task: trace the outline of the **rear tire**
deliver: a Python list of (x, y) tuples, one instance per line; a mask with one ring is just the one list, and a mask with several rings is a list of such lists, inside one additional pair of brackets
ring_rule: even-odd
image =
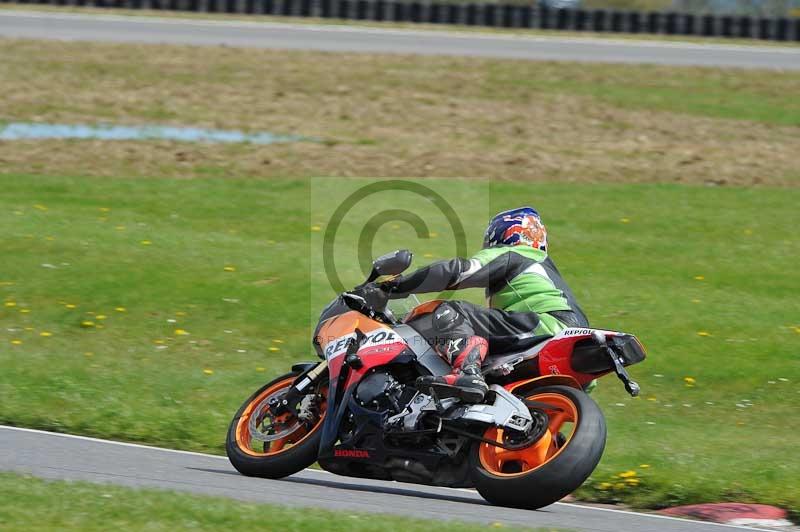
[(302, 439), (287, 448), (272, 453), (260, 452), (247, 448), (241, 440), (241, 434), (237, 435), (237, 430), (241, 431), (240, 423), (248, 423), (248, 418), (242, 419), (243, 415), (249, 417), (248, 408), (271, 388), (279, 390), (288, 385), (301, 373), (288, 373), (277, 378), (263, 386), (249, 397), (236, 413), (230, 425), (226, 440), (226, 453), (232, 465), (243, 475), (276, 479), (285, 477), (296, 473), (310, 466), (317, 460), (322, 431), (323, 412), (322, 417)]
[[(549, 386), (535, 389), (525, 394), (527, 399), (538, 400), (536, 396), (545, 397), (549, 395), (574, 406), (575, 418), (572, 434), (560, 448), (554, 443), (543, 462), (526, 471), (524, 465), (521, 472), (509, 472), (497, 471), (497, 463), (503, 468), (502, 462), (493, 462), (485, 457), (495, 456), (493, 446), (476, 441), (470, 453), (470, 460), (472, 479), (477, 490), (486, 500), (495, 505), (527, 509), (537, 509), (556, 502), (580, 487), (593, 471), (602, 457), (606, 440), (606, 426), (603, 414), (595, 402), (583, 391), (567, 386)], [(550, 432), (544, 436), (555, 442), (559, 441), (557, 429), (555, 435)], [(485, 434), (497, 434), (493, 428)], [(526, 449), (534, 448), (534, 443)]]

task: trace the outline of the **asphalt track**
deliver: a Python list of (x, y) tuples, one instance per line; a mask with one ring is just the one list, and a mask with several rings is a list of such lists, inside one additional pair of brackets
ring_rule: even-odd
[(583, 38), (541, 37), (471, 32), (385, 29), (338, 25), (288, 24), (278, 23), (78, 14), (2, 10), (0, 14), (0, 37), (139, 43), (161, 43), (199, 45), (223, 45), (239, 47), (350, 52), (466, 56), (513, 59), (632, 63), (800, 70), (800, 47), (752, 46)]
[(611, 532), (627, 531), (646, 532), (718, 532), (759, 529), (699, 522), (651, 514), (645, 514), (573, 504), (557, 503), (537, 511), (517, 510), (490, 506), (474, 491), (340, 477), (322, 471), (308, 470), (282, 480), (248, 478), (238, 474), (224, 457), (24, 429), (0, 426), (0, 471), (14, 471), (48, 479), (77, 480), (141, 488), (156, 488), (233, 498), (245, 501), (327, 509), (385, 513), (438, 520), (456, 517), (460, 520), (487, 523), (502, 523), (508, 526), (555, 527), (584, 531)]

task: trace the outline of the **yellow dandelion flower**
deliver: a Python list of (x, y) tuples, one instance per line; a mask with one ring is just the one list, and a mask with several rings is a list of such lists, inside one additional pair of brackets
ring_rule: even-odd
[(118, 312), (122, 313), (127, 312), (127, 309), (124, 307), (117, 307), (116, 306), (115, 311)]
[(203, 373), (207, 375), (212, 375), (214, 373), (212, 369), (209, 369), (207, 368), (203, 370)]
[(427, 258), (433, 258), (434, 256), (434, 255), (430, 253), (426, 253), (422, 255), (424, 256), (422, 257)]
[(630, 222), (630, 219), (628, 218), (622, 218), (621, 217), (620, 222), (626, 224)]
[(224, 266), (223, 270), (227, 272), (234, 272), (236, 271), (236, 267), (231, 265), (228, 265)]
[(640, 464), (639, 467), (643, 469), (651, 468), (650, 467), (650, 465), (648, 464)]
[(80, 325), (84, 328), (90, 328), (95, 327), (95, 323), (93, 321), (85, 320), (87, 321), (82, 321)]
[(692, 299), (691, 302), (695, 304), (697, 304), (701, 303), (701, 300), (699, 299)]
[(84, 356), (89, 358), (95, 355), (94, 354), (93, 352), (92, 352), (84, 352)]
[(149, 240), (143, 240), (139, 243), (142, 245), (148, 246), (152, 244), (153, 243)]
[(52, 333), (48, 331), (42, 331), (41, 333), (40, 331), (40, 336), (45, 337), (51, 337), (52, 335)]
[(626, 488), (626, 486), (624, 482), (614, 483), (614, 489), (618, 490), (622, 490)]
[(37, 210), (46, 211), (48, 210), (48, 207), (44, 206), (46, 205), (39, 204), (35, 204), (34, 206)]
[(626, 478), (625, 480), (626, 484), (633, 485), (638, 485), (640, 482), (638, 478)]
[(596, 487), (601, 490), (606, 490), (612, 487), (612, 483), (608, 482), (602, 482)]
[(102, 320), (100, 321), (107, 319), (107, 316), (105, 315), (99, 314), (101, 315), (97, 315), (96, 318), (98, 320)]
[(277, 347), (273, 347), (275, 346), (267, 348), (269, 351), (274, 352), (280, 351), (281, 350)]
[(657, 398), (654, 396), (652, 396), (647, 398), (648, 401), (657, 401)]
[(69, 309), (73, 309), (77, 308), (77, 305), (73, 304), (67, 304), (66, 303), (65, 308)]
[(35, 331), (35, 328), (31, 327), (25, 327), (24, 330), (29, 332), (34, 331)]
[(22, 340), (16, 339), (12, 339), (11, 342), (12, 345), (20, 345), (23, 343)]
[(6, 301), (4, 305), (7, 307), (11, 308), (12, 307), (16, 307), (17, 305), (17, 303), (13, 301)]
[(190, 333), (183, 329), (175, 329), (173, 333), (177, 336), (189, 335)]
[(430, 232), (429, 235), (430, 238), (436, 238), (438, 237), (438, 233), (434, 232)]
[(102, 212), (109, 212), (112, 210), (109, 208), (105, 207), (101, 207), (98, 209)]
[(617, 475), (621, 478), (631, 478), (636, 477), (637, 473), (633, 470), (629, 470), (623, 472)]
[(321, 231), (321, 226), (317, 225), (312, 225), (310, 228), (311, 231), (317, 232)]
[(696, 379), (692, 377), (688, 376), (683, 379), (687, 386), (692, 386), (696, 383)]
[(711, 336), (711, 334), (709, 332), (705, 331), (698, 331), (697, 334), (698, 336), (705, 337)]
[(706, 278), (702, 275), (698, 275), (693, 278), (696, 280), (701, 281), (705, 279)]
[(256, 367), (256, 371), (259, 372), (264, 372), (265, 370), (265, 368), (263, 367)]
[(27, 314), (31, 312), (30, 309), (24, 308), (25, 309), (20, 309), (19, 312), (23, 314)]
[(187, 314), (186, 312), (178, 311), (180, 312), (176, 312), (175, 315), (180, 317), (188, 315)]
[(164, 344), (164, 340), (159, 339), (155, 339), (157, 340), (154, 340), (154, 343), (159, 345)]
[(284, 340), (280, 339), (273, 339), (272, 342), (275, 343), (281, 344), (284, 343)]

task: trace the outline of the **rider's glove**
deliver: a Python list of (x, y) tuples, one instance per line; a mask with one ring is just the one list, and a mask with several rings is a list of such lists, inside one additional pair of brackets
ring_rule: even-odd
[(382, 313), (386, 307), (389, 298), (388, 293), (379, 283), (368, 283), (359, 287), (355, 290), (353, 292), (365, 299), (369, 308)]
[(381, 290), (387, 293), (387, 295), (392, 293), (399, 286), (400, 282), (400, 277), (398, 276), (391, 279), (378, 283), (377, 284)]

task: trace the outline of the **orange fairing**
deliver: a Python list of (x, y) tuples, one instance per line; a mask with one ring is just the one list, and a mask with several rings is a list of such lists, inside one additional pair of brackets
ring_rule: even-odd
[(386, 327), (384, 324), (368, 318), (362, 314), (355, 311), (349, 311), (345, 313), (326, 320), (321, 327), (317, 335), (317, 342), (323, 351), (329, 343), (342, 337), (353, 333), (356, 328), (360, 329), (363, 333), (368, 333), (377, 329)]
[(421, 304), (416, 307), (408, 314), (404, 320), (406, 323), (413, 319), (422, 315), (433, 312), (444, 300), (432, 300)]

